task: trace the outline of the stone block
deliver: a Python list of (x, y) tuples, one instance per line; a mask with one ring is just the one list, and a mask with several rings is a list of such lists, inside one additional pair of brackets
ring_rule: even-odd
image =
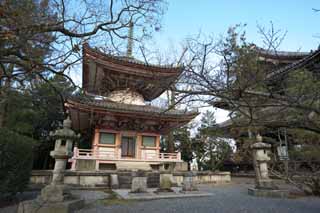
[(78, 185), (80, 184), (79, 182), (79, 178), (80, 180), (79, 176), (64, 176), (64, 184), (71, 185)]
[(160, 175), (160, 184), (159, 191), (171, 191), (173, 175), (170, 173), (163, 173), (161, 174)]
[(270, 179), (266, 180), (260, 180), (256, 181), (256, 187), (254, 188), (261, 189), (271, 189), (275, 190), (279, 188), (274, 184), (275, 183), (271, 180)]
[(132, 178), (131, 191), (133, 193), (140, 193), (147, 192), (147, 177), (143, 177), (137, 176), (138, 177), (134, 177)]
[(186, 162), (178, 162), (175, 164), (174, 171), (188, 171), (188, 163)]
[(62, 202), (53, 202), (55, 203), (47, 202), (42, 202), (38, 200), (30, 200), (19, 203), (18, 209), (17, 213), (71, 213), (84, 207), (84, 202), (85, 201), (77, 199), (79, 200), (70, 200)]
[(116, 174), (111, 174), (110, 177), (110, 185), (111, 189), (118, 189), (119, 187), (119, 182), (118, 175)]
[(79, 182), (81, 186), (86, 186), (93, 187), (97, 185), (109, 185), (109, 177), (107, 176), (98, 176), (94, 175), (96, 176), (80, 176), (80, 178)]
[(30, 183), (35, 184), (47, 184), (51, 182), (51, 174), (49, 175), (35, 175), (30, 177)]
[(287, 190), (281, 190), (263, 189), (249, 188), (248, 190), (248, 194), (253, 196), (262, 197), (280, 198), (288, 198), (289, 196), (289, 191)]
[(183, 178), (183, 184), (182, 191), (196, 191), (198, 190), (196, 184), (197, 184), (195, 178), (194, 174), (192, 174), (191, 172), (186, 174), (185, 175)]
[(181, 175), (174, 175), (173, 178), (173, 180), (172, 180), (174, 184), (178, 186), (182, 186), (183, 182), (183, 176)]
[(82, 159), (78, 159), (76, 163), (76, 171), (95, 171), (96, 169), (96, 160)]

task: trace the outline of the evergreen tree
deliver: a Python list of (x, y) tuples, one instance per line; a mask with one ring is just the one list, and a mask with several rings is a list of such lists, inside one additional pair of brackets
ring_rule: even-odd
[(228, 142), (224, 138), (220, 138), (217, 130), (214, 128), (216, 124), (215, 120), (215, 116), (214, 112), (210, 111), (206, 111), (203, 116), (201, 120), (201, 124), (198, 130), (199, 131), (197, 135), (194, 140), (194, 144), (196, 152), (196, 158), (198, 163), (198, 167), (204, 170), (211, 170), (213, 171), (222, 168), (223, 162), (227, 159), (231, 157), (232, 151), (231, 147)]

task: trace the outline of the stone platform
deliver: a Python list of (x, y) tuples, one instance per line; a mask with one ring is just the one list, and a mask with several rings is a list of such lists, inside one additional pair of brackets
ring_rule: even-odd
[[(72, 171), (68, 170), (64, 172), (64, 184), (70, 186), (77, 187), (94, 188), (98, 188), (102, 186), (107, 187), (111, 186), (111, 175), (118, 175), (119, 179), (119, 188), (130, 188), (132, 180), (132, 172), (128, 171), (98, 171), (94, 172), (90, 171)], [(194, 173), (196, 174), (195, 179), (198, 183), (202, 184), (211, 183), (216, 183), (218, 184), (231, 182), (231, 176), (230, 172), (220, 172), (202, 171), (198, 171)], [(30, 182), (35, 187), (40, 185), (49, 184), (52, 178), (52, 170), (34, 170), (31, 175)], [(154, 188), (159, 186), (159, 178), (160, 172), (156, 171), (147, 171), (148, 178), (147, 183), (149, 188)], [(173, 172), (173, 185), (178, 186), (182, 186), (184, 176), (186, 172)]]
[(25, 201), (20, 203), (18, 209), (17, 213), (71, 213), (82, 208), (84, 205), (84, 201), (79, 199), (73, 200), (69, 200), (62, 202), (58, 202), (54, 203), (50, 202), (46, 203), (47, 202), (41, 202), (40, 200), (36, 199), (35, 200), (31, 200)]
[(155, 192), (158, 190), (155, 188), (149, 188), (148, 187), (147, 192), (141, 193), (131, 193), (130, 190), (125, 189), (121, 189), (113, 190), (118, 196), (118, 198), (128, 200), (146, 200), (163, 199), (176, 198), (197, 197), (204, 197), (211, 196), (214, 194), (200, 191), (191, 191), (185, 192), (181, 191), (182, 187), (172, 187), (173, 192)]
[(248, 190), (248, 194), (253, 196), (262, 197), (280, 198), (288, 198), (289, 196), (289, 190), (279, 189), (265, 189), (249, 188)]

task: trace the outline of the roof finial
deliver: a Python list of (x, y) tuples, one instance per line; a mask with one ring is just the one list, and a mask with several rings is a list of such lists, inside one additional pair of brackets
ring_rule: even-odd
[(133, 24), (131, 20), (129, 24), (128, 40), (127, 53), (127, 57), (132, 57), (133, 41)]

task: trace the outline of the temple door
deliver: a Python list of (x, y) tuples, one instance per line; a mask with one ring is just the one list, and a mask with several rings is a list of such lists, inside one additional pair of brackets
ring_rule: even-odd
[(135, 157), (135, 138), (133, 137), (123, 136), (121, 142), (121, 153), (122, 157)]

